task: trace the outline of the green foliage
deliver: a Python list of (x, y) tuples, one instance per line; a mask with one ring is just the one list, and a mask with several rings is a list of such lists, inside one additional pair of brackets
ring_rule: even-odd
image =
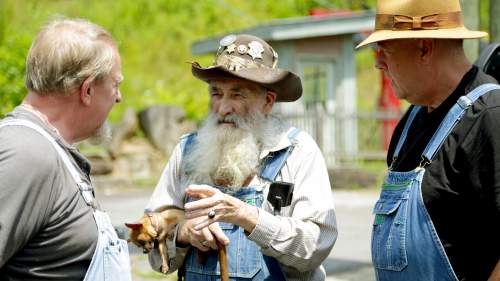
[(119, 43), (125, 79), (122, 88), (123, 102), (112, 111), (111, 119), (116, 122), (127, 107), (132, 107), (139, 110), (154, 104), (171, 104), (183, 107), (191, 119), (200, 120), (207, 112), (208, 97), (206, 85), (192, 76), (188, 62), (195, 60), (206, 66), (212, 63), (212, 56), (191, 57), (190, 47), (193, 42), (207, 37), (251, 27), (278, 18), (305, 16), (311, 8), (317, 7), (342, 8), (360, 8), (362, 2), (372, 3), (375, 1), (319, 0), (261, 0), (257, 1), (217, 0), (192, 1), (188, 0), (91, 0), (83, 1), (51, 0), (4, 0), (0, 10), (0, 117), (23, 99), (24, 61), (30, 42), (44, 23), (57, 16), (86, 18), (108, 29)]
[[(116, 106), (111, 115), (112, 120), (117, 121), (128, 106), (139, 110), (154, 104), (171, 104), (183, 107), (191, 119), (200, 120), (207, 112), (208, 97), (205, 84), (192, 77), (189, 62), (195, 60), (206, 66), (212, 63), (212, 56), (191, 57), (190, 47), (193, 42), (211, 36), (252, 27), (279, 18), (306, 16), (310, 9), (319, 7), (345, 9), (375, 8), (376, 0), (266, 0), (252, 1), (230, 0), (205, 0), (201, 1), (179, 0), (89, 0), (85, 1), (51, 0), (0, 0), (0, 117), (20, 103), (25, 93), (24, 86), (24, 61), (31, 41), (44, 23), (58, 16), (86, 18), (106, 28), (114, 35), (120, 46), (125, 80), (121, 89), (124, 97), (122, 104)], [(371, 52), (363, 51), (357, 56), (360, 110), (373, 110), (376, 105), (376, 95), (372, 86), (379, 78), (373, 70), (373, 56)], [(481, 10), (481, 28), (487, 29), (489, 0), (480, 0)]]
[(25, 59), (28, 48), (30, 43), (30, 39), (26, 37), (8, 37), (0, 46), (0, 117), (10, 111), (21, 102), (25, 94), (24, 81)]

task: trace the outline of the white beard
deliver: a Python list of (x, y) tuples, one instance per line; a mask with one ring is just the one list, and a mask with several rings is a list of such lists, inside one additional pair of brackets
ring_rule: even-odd
[(194, 144), (183, 162), (183, 166), (190, 182), (202, 184), (221, 185), (236, 191), (243, 187), (249, 178), (257, 173), (259, 168), (259, 157), (262, 150), (274, 147), (284, 131), (284, 127), (279, 119), (272, 117), (266, 117), (260, 113), (252, 113), (242, 118), (235, 115), (228, 116), (224, 119), (235, 122), (235, 127), (223, 126), (219, 124), (219, 118), (211, 113), (198, 133)]

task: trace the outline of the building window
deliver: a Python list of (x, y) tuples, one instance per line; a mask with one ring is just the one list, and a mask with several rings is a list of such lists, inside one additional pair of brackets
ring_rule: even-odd
[(323, 109), (327, 112), (332, 112), (334, 103), (333, 78), (333, 62), (326, 61), (322, 61), (319, 59), (305, 59), (300, 61), (300, 72), (303, 83), (303, 97), (302, 101), (305, 110)]

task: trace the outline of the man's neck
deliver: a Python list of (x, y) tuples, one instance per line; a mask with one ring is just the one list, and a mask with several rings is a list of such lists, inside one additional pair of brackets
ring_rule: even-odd
[(65, 141), (70, 144), (77, 142), (78, 140), (74, 132), (75, 124), (74, 115), (75, 111), (70, 101), (71, 97), (56, 96), (50, 95), (40, 96), (36, 93), (30, 92), (25, 98), (22, 104), (26, 109), (31, 111), (49, 126), (56, 130)]
[(442, 70), (435, 74), (437, 75), (432, 75), (432, 80), (433, 80), (429, 96), (432, 97), (427, 105), (428, 113), (436, 109), (455, 91), (465, 75), (471, 68), (472, 66), (468, 61), (463, 63), (457, 64), (458, 63), (447, 65)]

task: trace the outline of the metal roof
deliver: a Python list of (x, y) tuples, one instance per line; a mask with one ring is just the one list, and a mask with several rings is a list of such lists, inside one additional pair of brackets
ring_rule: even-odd
[[(279, 41), (299, 39), (359, 33), (361, 32), (372, 31), (375, 23), (375, 14), (371, 11), (366, 12), (359, 12), (346, 15), (312, 16), (274, 20), (268, 23), (251, 28), (230, 32), (239, 34), (243, 33), (255, 35), (267, 41)], [(203, 39), (192, 44), (191, 50), (194, 55), (198, 55), (210, 53), (214, 53), (218, 48), (220, 39), (228, 34), (223, 34), (218, 36)]]

